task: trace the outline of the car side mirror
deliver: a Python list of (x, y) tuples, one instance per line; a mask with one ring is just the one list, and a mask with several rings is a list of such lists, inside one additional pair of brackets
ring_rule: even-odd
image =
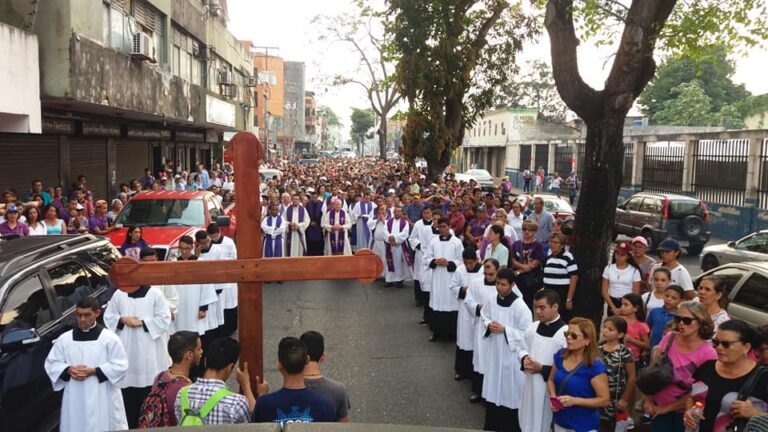
[(732, 247), (732, 248), (736, 246), (736, 242), (734, 241), (729, 241), (727, 244), (728, 247)]
[(618, 208), (622, 210), (625, 210), (626, 208), (625, 204), (621, 204), (617, 206), (619, 207)]
[(230, 217), (228, 216), (217, 216), (216, 221), (216, 225), (221, 228), (228, 227), (230, 226), (231, 222)]
[(0, 341), (0, 351), (5, 353), (19, 350), (25, 346), (36, 344), (41, 340), (37, 330), (33, 328), (17, 328), (9, 331), (3, 335)]

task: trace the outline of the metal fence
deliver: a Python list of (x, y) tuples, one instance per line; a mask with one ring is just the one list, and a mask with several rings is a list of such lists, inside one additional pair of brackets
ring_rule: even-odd
[(757, 190), (758, 200), (758, 207), (762, 209), (768, 209), (768, 139), (764, 139), (761, 147), (759, 171), (759, 181)]
[(572, 165), (573, 152), (573, 148), (569, 145), (564, 145), (562, 146), (558, 145), (555, 149), (555, 164), (554, 171), (558, 171), (559, 175), (565, 178), (570, 174)]
[(623, 175), (622, 186), (625, 187), (631, 187), (632, 185), (633, 164), (635, 148), (635, 144), (632, 142), (625, 142), (624, 145)]
[(531, 165), (532, 145), (520, 145), (520, 149), (519, 168), (518, 166), (519, 171), (523, 171), (530, 168), (533, 172), (533, 168)]
[(648, 143), (643, 161), (643, 190), (655, 192), (662, 192), (681, 193), (682, 189), (685, 149), (684, 143), (674, 142), (664, 142), (662, 143)]
[(744, 205), (747, 179), (747, 170), (750, 140), (746, 139), (733, 139), (731, 140), (701, 140), (696, 143), (693, 157), (694, 165), (693, 189), (696, 196), (703, 200), (723, 204), (738, 206)]

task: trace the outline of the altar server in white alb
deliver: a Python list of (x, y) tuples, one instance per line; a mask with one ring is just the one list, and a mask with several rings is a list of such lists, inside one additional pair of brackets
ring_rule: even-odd
[(334, 197), (331, 200), (332, 208), (323, 214), (321, 225), (325, 233), (325, 255), (352, 255), (351, 247), (348, 234), (352, 226), (352, 218), (348, 211), (342, 208), (343, 202), (341, 199)]
[[(224, 260), (224, 250), (218, 245), (213, 244), (206, 230), (200, 230), (195, 233), (196, 246), (195, 244), (195, 254), (200, 261), (213, 260)], [(213, 310), (209, 309), (206, 318), (208, 322), (209, 330), (206, 335), (205, 341), (219, 334), (219, 328), (224, 325), (224, 313), (223, 290), (219, 284), (207, 284), (214, 289), (217, 296), (217, 302), (213, 304)]]
[[(237, 319), (238, 296), (238, 287), (237, 283), (222, 283), (217, 285), (218, 289), (222, 289), (220, 299), (222, 303), (224, 322), (219, 331), (219, 336), (228, 336), (234, 333), (237, 329), (238, 317)], [(237, 249), (233, 240), (223, 234), (217, 224), (211, 222), (206, 229), (213, 247), (220, 247), (221, 259), (228, 260), (237, 260)]]
[(403, 216), (402, 208), (396, 206), (393, 213), (394, 217), (386, 222), (387, 234), (387, 239), (385, 251), (385, 267), (386, 271), (385, 276), (386, 286), (394, 286), (398, 288), (403, 288), (404, 281), (412, 279), (411, 270), (411, 258), (410, 251), (407, 246), (407, 242), (410, 230), (408, 221)]
[[(175, 331), (191, 331), (203, 336), (210, 328), (209, 322), (207, 318), (210, 310), (215, 308), (218, 300), (213, 284), (189, 284), (187, 285), (175, 285), (176, 289), (179, 294), (179, 302), (175, 325)], [(184, 235), (179, 239), (179, 255), (175, 261), (194, 261), (199, 258), (193, 254), (194, 246), (194, 240), (189, 236)]]
[(387, 209), (385, 205), (379, 205), (376, 210), (376, 217), (369, 221), (368, 223), (371, 230), (371, 238), (369, 247), (380, 259), (383, 265), (381, 274), (378, 277), (383, 280), (387, 271), (386, 248), (388, 238), (387, 225)]
[(442, 337), (449, 339), (455, 338), (458, 312), (458, 300), (451, 290), (451, 285), (453, 274), (462, 263), (463, 244), (458, 238), (451, 234), (448, 219), (442, 218), (437, 222), (439, 236), (431, 240), (425, 252), (423, 259), (431, 270), (431, 285), (430, 306), (431, 310), (428, 317), (430, 329), (433, 333), (429, 341), (436, 341)]
[(455, 380), (460, 381), (471, 377), (473, 372), (472, 363), (475, 335), (475, 316), (464, 305), (470, 285), (483, 282), (483, 267), (479, 262), (476, 249), (472, 247), (464, 248), (462, 256), (463, 262), (454, 274), (454, 279), (451, 285), (452, 293), (457, 297), (459, 304), (457, 326), (455, 364)]
[(515, 281), (515, 270), (504, 268), (497, 273), (496, 280), (497, 295), (495, 299), (483, 305), (480, 318), (485, 331), (483, 343), (487, 344), (487, 363), (485, 368), (482, 395), (486, 402), (485, 430), (496, 431), (520, 431), (518, 412), (520, 407), (524, 378), (518, 353), (522, 345), (523, 335), (532, 322), (530, 310), (522, 298), (513, 292)]
[(291, 205), (287, 207), (283, 215), (286, 224), (285, 245), (285, 257), (298, 257), (305, 256), (307, 252), (305, 240), (305, 233), (310, 223), (309, 213), (300, 202), (300, 198), (298, 194), (293, 194), (291, 200)]
[(470, 403), (476, 403), (482, 401), (483, 376), (485, 364), (487, 360), (487, 346), (484, 342), (485, 329), (479, 319), (483, 305), (495, 299), (497, 295), (496, 286), (496, 276), (500, 266), (498, 261), (493, 258), (487, 258), (483, 263), (483, 277), (481, 281), (472, 280), (469, 285), (463, 307), (475, 318), (472, 323), (473, 329), (472, 373)]
[(560, 296), (556, 291), (549, 289), (544, 289), (537, 292), (534, 297), (534, 313), (537, 320), (530, 325), (524, 334), (522, 350), (517, 351), (525, 372), (525, 380), (522, 393), (522, 401), (519, 413), (520, 426), (523, 431), (530, 432), (549, 432), (553, 416), (546, 386), (552, 367), (555, 353), (567, 347), (565, 333), (568, 329), (567, 323), (560, 317), (559, 310)]
[(97, 323), (97, 319), (101, 311), (99, 302), (94, 298), (87, 297), (80, 300), (75, 307), (76, 327), (60, 336), (54, 343), (45, 361), (45, 370), (53, 386), (54, 391), (64, 390), (62, 401), (60, 423), (59, 428), (61, 432), (98, 432), (110, 430), (124, 430), (128, 428), (122, 396), (119, 386), (128, 369), (128, 359), (121, 340), (117, 335)]
[(368, 248), (370, 243), (372, 231), (369, 224), (370, 221), (376, 219), (376, 205), (371, 200), (371, 195), (369, 191), (365, 191), (361, 200), (353, 205), (350, 212), (355, 221), (353, 229), (355, 230), (356, 240), (355, 250), (363, 248)]
[(413, 264), (414, 298), (417, 306), (426, 306), (429, 302), (429, 281), (425, 282), (425, 278), (429, 273), (427, 265), (423, 260), (424, 253), (432, 238), (436, 237), (433, 232), (432, 210), (425, 206), (422, 210), (422, 218), (415, 222), (411, 230), (409, 237), (409, 242), (411, 249), (415, 252)]
[(104, 317), (104, 324), (119, 336), (122, 341), (129, 360), (129, 367), (125, 377), (120, 383), (122, 389), (126, 415), (130, 428), (137, 428), (142, 404), (151, 389), (155, 376), (170, 365), (166, 342), (171, 321), (171, 315), (165, 298), (160, 290), (146, 286), (142, 286), (130, 294), (119, 290), (115, 292), (107, 305)]

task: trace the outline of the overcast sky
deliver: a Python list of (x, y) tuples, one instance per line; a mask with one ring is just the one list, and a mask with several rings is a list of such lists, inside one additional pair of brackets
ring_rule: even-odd
[[(238, 39), (253, 41), (255, 45), (279, 47), (277, 51), (270, 49), (270, 54), (277, 54), (286, 60), (306, 62), (306, 90), (315, 91), (319, 104), (330, 106), (338, 115), (343, 124), (348, 125), (352, 107), (368, 108), (369, 104), (361, 86), (331, 87), (323, 84), (323, 79), (338, 74), (354, 73), (359, 62), (357, 55), (344, 44), (330, 44), (316, 40), (319, 29), (311, 24), (312, 18), (319, 14), (334, 15), (354, 10), (350, 0), (280, 0), (276, 1), (228, 0), (229, 14), (229, 28)], [(765, 69), (768, 64), (768, 52), (755, 50), (748, 58), (735, 59), (737, 63), (737, 71), (734, 80), (745, 85), (754, 94), (768, 93), (768, 81), (765, 77)], [(611, 64), (604, 65), (609, 54), (587, 46), (580, 49), (580, 70), (586, 81), (597, 89), (601, 88)], [(537, 45), (530, 47), (523, 52), (522, 58), (526, 60), (538, 58), (548, 62), (549, 48), (547, 35), (543, 35)], [(361, 79), (366, 77), (361, 71)]]

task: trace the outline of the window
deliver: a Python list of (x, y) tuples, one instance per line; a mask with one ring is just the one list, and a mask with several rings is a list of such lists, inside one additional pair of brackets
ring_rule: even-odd
[(39, 276), (36, 275), (14, 286), (5, 302), (0, 319), (0, 332), (17, 328), (33, 328), (40, 329), (53, 320), (53, 316), (45, 290)]
[(181, 70), (180, 62), (181, 52), (179, 46), (174, 46), (172, 49), (171, 65), (171, 69), (172, 73), (176, 76), (180, 76)]
[[(744, 277), (749, 272), (743, 269), (730, 267), (726, 267), (719, 270), (714, 271), (712, 275), (722, 279), (726, 286), (729, 293)], [(695, 285), (698, 287), (698, 280)]]
[(768, 278), (760, 274), (754, 273), (741, 287), (734, 298), (734, 302), (752, 308), (760, 310), (764, 312), (768, 312), (768, 296), (766, 296), (766, 286), (768, 286)]
[(223, 213), (221, 209), (214, 200), (210, 199), (209, 199), (207, 200), (206, 200), (210, 216), (211, 222), (215, 223), (217, 217), (223, 215)]
[(106, 245), (101, 247), (92, 249), (88, 251), (88, 255), (96, 261), (97, 263), (103, 270), (108, 271), (113, 264), (120, 258), (119, 254), (115, 248), (111, 245)]
[(193, 84), (203, 86), (205, 73), (204, 75), (205, 62), (203, 58), (204, 49), (204, 45), (185, 32), (184, 30), (174, 25), (171, 32), (172, 48), (172, 70), (173, 74)]
[(646, 197), (643, 201), (640, 207), (639, 211), (653, 214), (660, 213), (661, 209), (661, 204), (658, 199), (654, 198), (650, 198)]
[(752, 252), (763, 253), (768, 253), (768, 234), (762, 233), (758, 233), (741, 241), (736, 245), (736, 249), (740, 250), (744, 250)]
[(642, 199), (642, 197), (632, 197), (625, 205), (625, 209), (628, 211), (637, 211), (640, 207)]
[(494, 124), (494, 136), (498, 135), (498, 124)]
[(89, 280), (89, 275), (81, 265), (74, 261), (70, 261), (56, 265), (47, 269), (51, 284), (56, 295), (55, 300), (59, 310), (63, 313), (76, 305), (79, 300), (90, 295), (92, 291)]

